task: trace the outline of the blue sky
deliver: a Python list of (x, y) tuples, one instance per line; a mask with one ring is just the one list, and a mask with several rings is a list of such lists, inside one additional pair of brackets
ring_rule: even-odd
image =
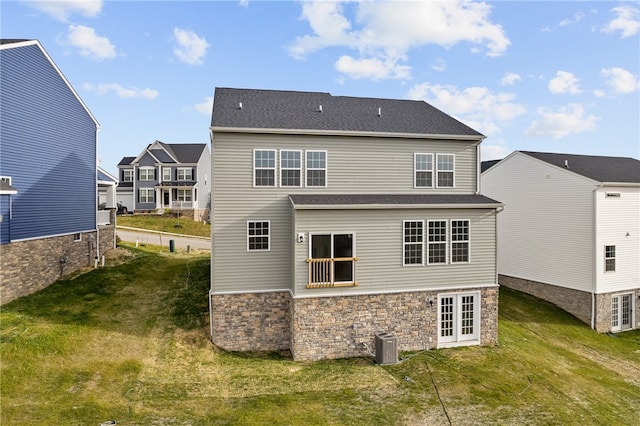
[(424, 100), (488, 136), (482, 145), (483, 160), (502, 158), (516, 149), (640, 158), (640, 2), (551, 1), (511, 2), (423, 1), (275, 1), (5, 1), (0, 4), (2, 38), (38, 39), (100, 123), (99, 164), (114, 174), (122, 156), (135, 156), (154, 139), (169, 143), (208, 143), (212, 98), (215, 87), (228, 87), (328, 92), (335, 95)]

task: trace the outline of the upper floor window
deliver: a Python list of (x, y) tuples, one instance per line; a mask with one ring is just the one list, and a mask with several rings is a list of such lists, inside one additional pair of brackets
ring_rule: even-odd
[(139, 180), (142, 181), (151, 181), (155, 180), (155, 168), (151, 167), (140, 167), (139, 170)]
[(447, 222), (444, 220), (435, 220), (433, 221), (428, 221), (428, 236), (427, 253), (428, 251), (427, 260), (428, 264), (442, 264), (447, 263)]
[(616, 246), (614, 245), (609, 245), (605, 246), (605, 272), (610, 272), (615, 271), (616, 267)]
[(133, 169), (123, 169), (122, 172), (122, 181), (125, 182), (132, 182), (133, 180), (134, 173)]
[(177, 171), (177, 180), (180, 181), (192, 181), (193, 179), (193, 169), (190, 167), (186, 168), (178, 168)]
[(270, 221), (247, 221), (247, 251), (268, 251), (270, 248)]
[(416, 153), (414, 156), (414, 168), (415, 172), (414, 179), (414, 186), (418, 188), (419, 187), (433, 187), (433, 154), (428, 154)]
[(306, 187), (327, 187), (327, 151), (306, 151)]
[(451, 262), (454, 263), (469, 262), (469, 220), (451, 220)]
[(276, 150), (255, 150), (254, 152), (254, 186), (275, 186), (276, 158)]
[(419, 220), (417, 221), (410, 221), (408, 220), (403, 222), (403, 265), (424, 265), (423, 256), (424, 250), (423, 250), (424, 221)]
[(162, 180), (165, 182), (171, 181), (171, 168), (167, 168), (169, 167), (162, 169), (163, 176)]
[(437, 154), (437, 187), (441, 188), (444, 187), (448, 187), (453, 188), (454, 186), (455, 154)]
[(296, 151), (282, 150), (280, 152), (281, 186), (301, 186), (301, 151)]

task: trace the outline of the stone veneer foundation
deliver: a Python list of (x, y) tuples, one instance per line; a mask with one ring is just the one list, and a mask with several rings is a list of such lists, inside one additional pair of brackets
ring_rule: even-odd
[[(289, 292), (211, 295), (212, 311), (212, 342), (221, 348), (232, 351), (266, 351), (289, 350), (295, 360), (313, 360), (368, 356), (375, 346), (375, 336), (380, 333), (392, 333), (397, 339), (398, 349), (402, 351), (418, 350), (435, 348), (437, 344), (437, 296), (446, 293), (433, 291), (364, 295), (355, 295), (340, 297), (292, 298)], [(464, 291), (479, 291), (481, 296), (481, 329), (480, 344), (494, 346), (497, 342), (498, 286), (489, 288), (469, 289)]]
[[(593, 302), (591, 293), (539, 282), (503, 275), (499, 275), (499, 284), (534, 296), (552, 303), (571, 314), (588, 325), (591, 325), (591, 315)], [(595, 294), (595, 331), (603, 333), (611, 331), (611, 296), (616, 294), (627, 293), (632, 293), (637, 308), (640, 304), (640, 289), (636, 289), (627, 291), (599, 294)], [(640, 315), (636, 314), (634, 328), (640, 327)]]
[(4, 304), (20, 297), (34, 293), (47, 287), (57, 280), (82, 268), (94, 264), (96, 253), (96, 233), (99, 232), (100, 254), (104, 254), (108, 250), (114, 248), (115, 240), (115, 226), (110, 226), (101, 227), (96, 231), (81, 233), (81, 241), (74, 241), (74, 235), (68, 235), (21, 241), (0, 245), (0, 304)]

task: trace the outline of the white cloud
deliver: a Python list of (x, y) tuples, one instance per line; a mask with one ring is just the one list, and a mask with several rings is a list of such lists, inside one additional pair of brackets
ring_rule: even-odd
[(176, 28), (174, 30), (174, 35), (177, 45), (174, 49), (174, 54), (183, 62), (192, 65), (197, 65), (202, 64), (208, 48), (210, 46), (204, 38), (199, 36), (193, 31)]
[(97, 35), (93, 28), (81, 25), (69, 25), (67, 36), (60, 40), (62, 44), (71, 46), (79, 50), (79, 53), (83, 56), (97, 61), (114, 58), (116, 54), (115, 46), (111, 43), (107, 37)]
[(396, 61), (389, 60), (384, 61), (376, 58), (366, 59), (355, 59), (344, 54), (336, 63), (335, 67), (338, 71), (355, 79), (369, 79), (373, 80), (390, 79), (401, 79), (408, 78), (410, 71), (410, 66), (397, 65)]
[[(505, 52), (510, 43), (501, 26), (493, 23), (489, 20), (490, 6), (485, 3), (462, 1), (434, 2), (402, 2), (377, 1), (339, 2), (317, 0), (303, 3), (302, 10), (302, 19), (307, 20), (311, 26), (312, 34), (297, 37), (289, 47), (289, 52), (292, 57), (300, 59), (316, 51), (329, 47), (344, 47), (358, 51), (359, 58), (351, 61), (369, 65), (374, 62), (394, 65), (387, 74), (389, 78), (398, 78), (398, 73), (393, 71), (399, 61), (406, 60), (409, 50), (415, 47), (430, 44), (438, 45), (448, 48), (463, 42), (470, 43), (490, 56), (499, 56)], [(348, 18), (344, 8), (348, 5), (355, 16), (352, 20)], [(357, 78), (362, 78), (360, 73), (356, 73)], [(372, 73), (373, 77), (381, 73)]]
[(101, 0), (30, 0), (32, 1), (25, 2), (25, 4), (35, 9), (45, 13), (60, 21), (67, 22), (72, 14), (79, 14), (85, 17), (95, 17), (102, 11), (103, 1)]
[(481, 157), (482, 161), (499, 160), (504, 158), (510, 153), (505, 146), (497, 145), (486, 145), (484, 142), (481, 146)]
[(617, 93), (624, 94), (628, 94), (640, 89), (640, 83), (637, 76), (626, 70), (621, 68), (614, 67), (612, 68), (602, 69), (601, 74), (607, 79), (606, 84), (612, 88)]
[(159, 95), (159, 91), (147, 88), (142, 89), (135, 87), (126, 88), (117, 83), (102, 83), (95, 85), (88, 83), (83, 84), (83, 89), (95, 92), (99, 95), (105, 95), (111, 92), (115, 93), (118, 98), (131, 98), (154, 99)]
[(447, 69), (446, 65), (447, 65), (445, 60), (441, 58), (439, 58), (431, 62), (431, 69), (432, 69), (439, 72), (443, 72)]
[(471, 87), (461, 90), (453, 86), (433, 85), (428, 82), (414, 86), (408, 93), (408, 98), (417, 100), (421, 99), (450, 114), (457, 117), (466, 124), (486, 135), (494, 135), (501, 132), (501, 126), (526, 112), (523, 106), (514, 102), (515, 95), (507, 93), (492, 93), (487, 87)]
[(539, 118), (533, 121), (530, 127), (524, 131), (525, 136), (534, 137), (552, 137), (556, 139), (564, 137), (573, 134), (594, 130), (598, 117), (591, 115), (587, 115), (584, 108), (581, 104), (571, 104), (554, 110), (550, 108), (539, 108), (537, 114)]
[(503, 77), (500, 83), (504, 86), (510, 86), (522, 80), (521, 76), (518, 74), (510, 72), (506, 72)]
[(548, 88), (551, 93), (556, 94), (577, 94), (581, 93), (579, 81), (574, 74), (569, 72), (563, 71), (557, 71), (556, 76), (549, 81)]
[(213, 105), (213, 97), (206, 97), (203, 102), (194, 105), (193, 108), (196, 112), (209, 115), (212, 113)]
[(617, 15), (614, 19), (607, 24), (601, 31), (607, 33), (613, 33), (619, 31), (621, 32), (621, 38), (633, 36), (639, 32), (640, 28), (640, 9), (629, 5), (623, 5), (611, 9), (611, 12)]
[(247, 8), (249, 4), (249, 0), (240, 0), (239, 3), (240, 6), (246, 8)]

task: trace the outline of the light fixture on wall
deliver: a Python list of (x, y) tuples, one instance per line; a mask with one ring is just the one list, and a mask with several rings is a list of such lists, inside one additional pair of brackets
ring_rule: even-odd
[(433, 299), (430, 299), (429, 302), (430, 307), (434, 306), (433, 305)]

